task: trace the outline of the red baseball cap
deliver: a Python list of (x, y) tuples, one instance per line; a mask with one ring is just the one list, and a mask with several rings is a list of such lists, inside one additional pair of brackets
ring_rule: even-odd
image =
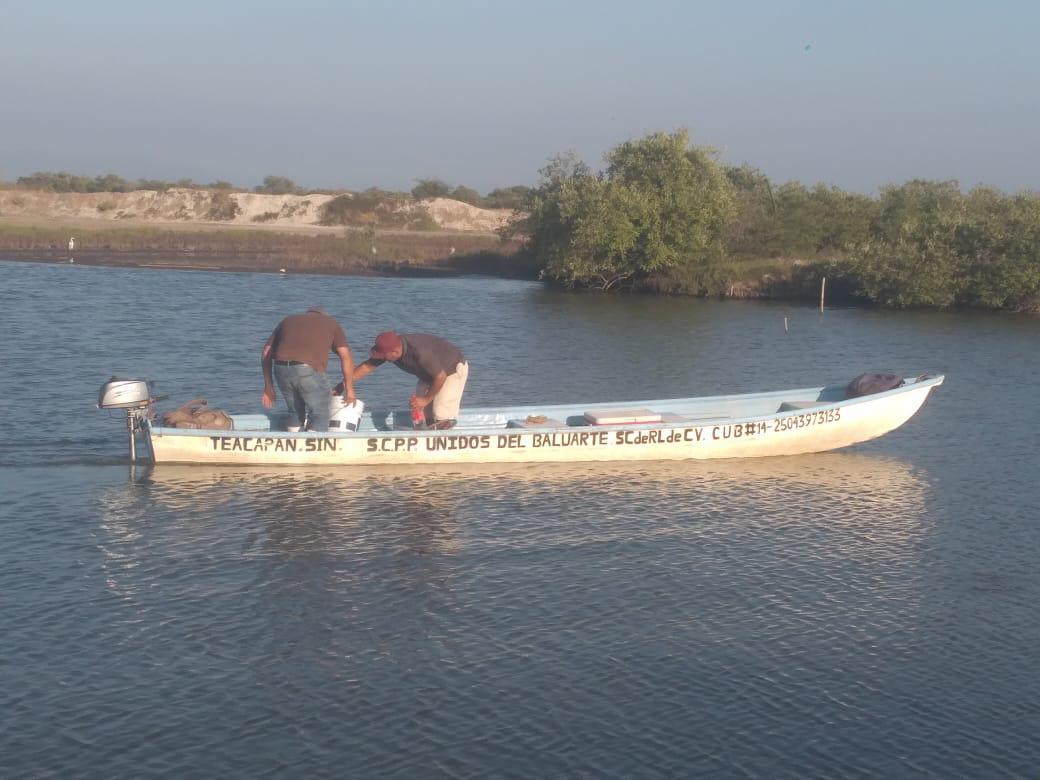
[(380, 333), (376, 338), (374, 345), (370, 350), (370, 357), (375, 359), (386, 360), (388, 353), (396, 351), (402, 347), (402, 341), (399, 335), (392, 331)]

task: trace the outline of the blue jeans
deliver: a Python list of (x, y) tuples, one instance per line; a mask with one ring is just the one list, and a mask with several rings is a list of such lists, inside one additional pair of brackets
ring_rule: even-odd
[(289, 410), (288, 426), (300, 426), (306, 417), (308, 431), (326, 432), (329, 426), (331, 391), (326, 375), (306, 364), (282, 365), (275, 363), (273, 367), (274, 378)]

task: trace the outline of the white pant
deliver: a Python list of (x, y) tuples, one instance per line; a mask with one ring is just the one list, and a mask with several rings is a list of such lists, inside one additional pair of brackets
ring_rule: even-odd
[[(456, 365), (454, 374), (448, 375), (442, 387), (434, 397), (432, 405), (435, 421), (455, 420), (458, 416), (462, 396), (468, 376), (468, 362), (461, 362)], [(421, 381), (416, 384), (416, 395), (426, 395), (431, 387), (426, 383)]]

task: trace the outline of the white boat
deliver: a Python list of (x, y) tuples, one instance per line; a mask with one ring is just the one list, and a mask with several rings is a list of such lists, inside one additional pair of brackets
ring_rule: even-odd
[(749, 394), (628, 402), (462, 409), (455, 427), (448, 430), (412, 430), (408, 411), (365, 411), (355, 431), (293, 432), (284, 431), (284, 414), (231, 414), (233, 430), (206, 430), (166, 427), (158, 423), (148, 381), (114, 379), (102, 387), (98, 407), (126, 409), (131, 461), (136, 461), (136, 435), (145, 436), (153, 463), (261, 465), (353, 465), (667, 460), (737, 458), (804, 454), (832, 450), (874, 439), (901, 426), (920, 409), (933, 389), (944, 382), (943, 375), (922, 375), (894, 389), (849, 399), (846, 384)]

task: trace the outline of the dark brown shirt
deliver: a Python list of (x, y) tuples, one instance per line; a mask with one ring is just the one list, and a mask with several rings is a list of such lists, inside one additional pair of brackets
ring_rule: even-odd
[[(454, 374), (459, 363), (465, 362), (465, 358), (459, 349), (447, 340), (428, 334), (401, 334), (404, 352), (401, 358), (393, 363), (401, 369), (417, 377), (427, 384), (432, 383), (434, 377), (442, 371), (447, 375)], [(377, 366), (387, 361), (372, 359), (369, 361)]]
[(276, 327), (267, 342), (272, 348), (272, 356), (275, 360), (303, 362), (309, 365), (316, 370), (325, 373), (327, 366), (329, 353), (348, 345), (344, 331), (337, 321), (329, 315), (311, 311), (306, 313), (287, 316)]

